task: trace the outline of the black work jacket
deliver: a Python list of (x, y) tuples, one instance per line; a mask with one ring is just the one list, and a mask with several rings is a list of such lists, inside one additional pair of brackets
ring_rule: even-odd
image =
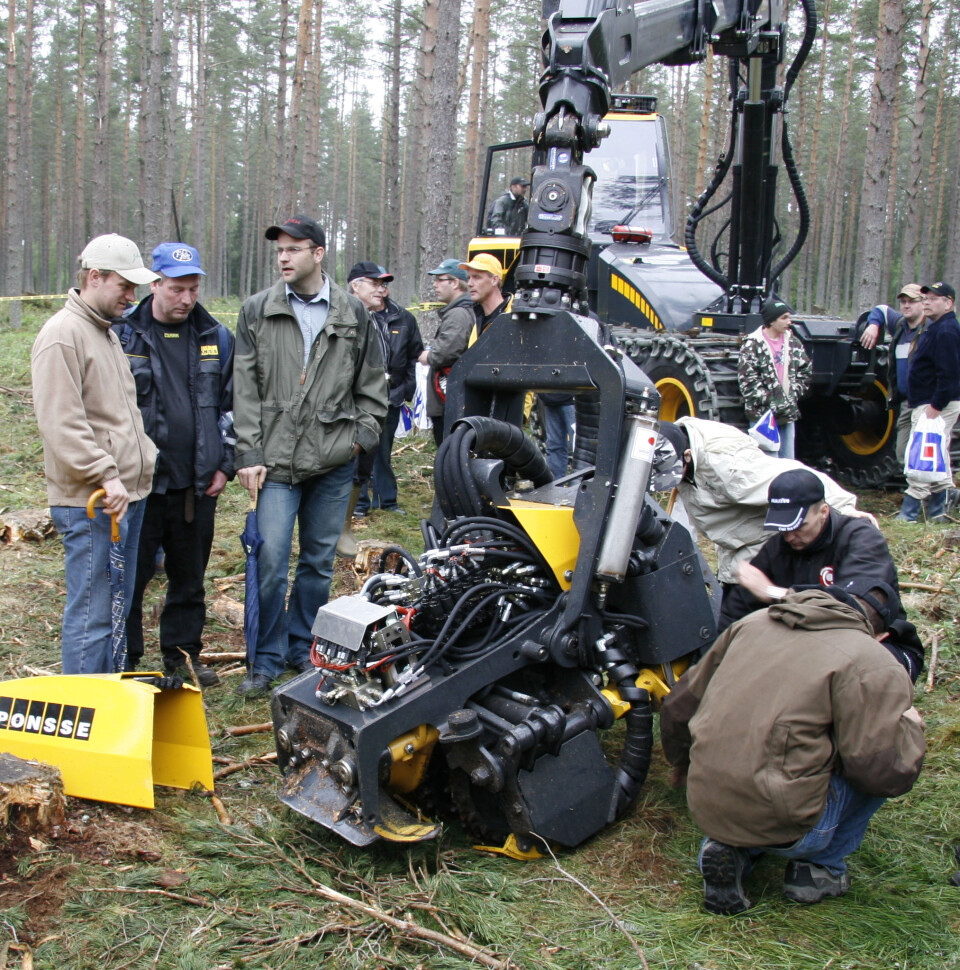
[[(751, 562), (767, 576), (774, 585), (789, 588), (837, 585), (841, 586), (855, 579), (870, 578), (882, 580), (899, 592), (897, 572), (884, 536), (866, 519), (847, 516), (831, 509), (829, 518), (820, 536), (806, 550), (794, 551), (778, 533), (766, 542)], [(905, 667), (915, 682), (923, 667), (923, 646), (912, 623), (908, 621), (902, 605), (885, 644)], [(768, 605), (757, 599), (742, 586), (734, 586), (725, 594), (718, 624), (718, 633), (745, 616)]]
[(424, 346), (417, 322), (410, 312), (388, 298), (385, 309), (374, 314), (378, 325), (385, 330), (389, 351), (387, 366), (390, 405), (398, 407), (406, 401), (412, 401), (416, 390), (416, 364)]
[(205, 491), (217, 470), (223, 471), (229, 480), (234, 475), (233, 380), (234, 335), (197, 303), (187, 320), (190, 348), (188, 363), (188, 385), (186, 389), (165, 386), (159, 364), (154, 355), (156, 344), (151, 324), (153, 296), (149, 296), (138, 304), (123, 321), (113, 327), (121, 341), (135, 380), (138, 402), (147, 435), (155, 442), (169, 441), (163, 403), (167, 396), (188, 393), (194, 412), (195, 431), (194, 452), (194, 489), (198, 494)]

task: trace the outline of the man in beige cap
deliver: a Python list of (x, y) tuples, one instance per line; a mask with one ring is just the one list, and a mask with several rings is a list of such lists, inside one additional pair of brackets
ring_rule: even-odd
[[(151, 488), (158, 449), (145, 433), (137, 402), (134, 378), (111, 324), (131, 303), (136, 287), (160, 278), (145, 267), (136, 244), (115, 233), (93, 238), (80, 255), (79, 289), (71, 289), (65, 306), (43, 325), (32, 349), (32, 380), (35, 411), (43, 443), (45, 473), (51, 516), (64, 545), (67, 595), (63, 618), (62, 655), (64, 674), (106, 673), (114, 669), (111, 648), (111, 593), (107, 575), (110, 544), (110, 515), (117, 516), (125, 559), (130, 566), (125, 573), (125, 604), (131, 603), (144, 502)], [(85, 507), (90, 494), (101, 487), (107, 493), (94, 519), (88, 519)]]
[(888, 360), (888, 404), (891, 410), (899, 410), (896, 427), (896, 454), (898, 463), (902, 466), (911, 425), (911, 411), (906, 400), (908, 359), (917, 338), (922, 331), (925, 319), (921, 286), (915, 283), (908, 283), (902, 287), (897, 296), (900, 312), (887, 305), (878, 305), (870, 311), (860, 338), (861, 344), (867, 349), (872, 349), (881, 338), (881, 333), (885, 331), (889, 337), (890, 349)]

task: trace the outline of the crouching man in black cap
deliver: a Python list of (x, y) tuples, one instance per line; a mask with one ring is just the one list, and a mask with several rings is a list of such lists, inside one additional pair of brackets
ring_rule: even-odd
[(868, 577), (881, 579), (897, 593), (897, 612), (891, 621), (884, 644), (905, 668), (915, 683), (923, 668), (923, 648), (913, 624), (908, 621), (899, 600), (897, 572), (884, 537), (868, 520), (841, 515), (826, 502), (823, 481), (807, 469), (794, 469), (778, 475), (770, 484), (765, 528), (778, 533), (768, 540), (751, 562), (740, 563), (737, 575), (739, 585), (725, 591), (718, 628), (721, 632), (739, 619), (785, 597), (790, 589), (839, 586)]
[(912, 705), (912, 686), (902, 668), (876, 641), (900, 611), (897, 592), (883, 580), (863, 576), (841, 586), (785, 592), (782, 601), (751, 615), (726, 630), (664, 700), (660, 721), (663, 747), (679, 785), (686, 775), (688, 804), (694, 820), (705, 833), (698, 862), (704, 880), (705, 908), (716, 914), (736, 914), (751, 907), (741, 883), (760, 854), (768, 852), (788, 858), (782, 889), (788, 900), (810, 904), (845, 893), (851, 885), (845, 859), (860, 846), (870, 820), (886, 799), (909, 791), (919, 775), (925, 750), (922, 719)]

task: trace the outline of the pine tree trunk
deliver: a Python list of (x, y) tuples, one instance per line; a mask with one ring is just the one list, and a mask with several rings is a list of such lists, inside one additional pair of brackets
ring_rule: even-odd
[(475, 0), (471, 33), (472, 39), (472, 51), (464, 164), (464, 183), (462, 196), (465, 208), (465, 223), (460, 238), (460, 251), (464, 253), (475, 228), (474, 218), (480, 203), (482, 171), (482, 149), (480, 125), (481, 96), (483, 81), (489, 58), (490, 24), (490, 0)]
[(897, 229), (896, 209), (899, 185), (897, 179), (900, 135), (901, 97), (900, 77), (904, 63), (900, 60), (897, 66), (897, 70), (893, 134), (891, 144), (891, 160), (885, 209), (887, 214), (887, 225), (885, 234), (881, 264), (880, 294), (882, 299), (890, 298), (891, 279), (890, 278), (894, 239), (895, 235), (899, 236)]
[(897, 72), (904, 19), (903, 0), (881, 0), (878, 19), (878, 37), (876, 66), (871, 92), (871, 104), (864, 163), (864, 176), (861, 197), (861, 217), (859, 226), (853, 295), (854, 306), (866, 308), (877, 303), (880, 295), (879, 282), (882, 277), (882, 256), (887, 214), (885, 210), (887, 183), (890, 168)]
[(932, 0), (923, 0), (920, 25), (919, 48), (917, 59), (917, 77), (914, 91), (913, 110), (908, 113), (907, 121), (911, 131), (909, 170), (904, 189), (904, 220), (901, 241), (901, 280), (903, 284), (917, 278), (916, 274), (921, 222), (923, 186), (923, 134), (926, 105), (927, 81), (927, 69), (930, 53), (929, 37)]
[(110, 136), (110, 94), (111, 40), (105, 0), (95, 0), (95, 78), (92, 126), (92, 158), (94, 171), (103, 175), (98, 190), (90, 195), (91, 230), (95, 236), (111, 231), (110, 166), (109, 142)]
[[(23, 261), (22, 216), (23, 209), (20, 204), (20, 188), (16, 174), (20, 161), (20, 142), (18, 100), (18, 46), (15, 30), (18, 15), (16, 0), (8, 0), (6, 76), (7, 87), (6, 174), (6, 213), (4, 229), (7, 241), (5, 268), (4, 293), (13, 296), (22, 293)], [(22, 301), (14, 300), (9, 303), (9, 324), (11, 328), (19, 328), (22, 323)]]
[(139, 163), (144, 190), (142, 199), (143, 231), (140, 241), (141, 247), (150, 249), (160, 241), (168, 223), (169, 203), (164, 194), (167, 165), (167, 148), (163, 134), (163, 113), (162, 94), (164, 87), (163, 45), (164, 41), (163, 21), (164, 7), (163, 0), (152, 0), (147, 64), (141, 121), (143, 132), (140, 142)]
[(437, 33), (431, 123), (426, 144), (427, 154), (426, 184), (431, 190), (426, 194), (420, 251), (421, 293), (425, 299), (433, 294), (432, 279), (425, 273), (444, 258), (448, 247), (456, 146), (452, 134), (456, 131), (457, 103), (457, 76), (460, 6), (460, 0), (438, 0)]

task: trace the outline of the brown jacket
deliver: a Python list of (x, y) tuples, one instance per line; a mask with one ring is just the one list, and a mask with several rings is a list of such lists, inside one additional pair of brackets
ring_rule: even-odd
[(689, 767), (687, 797), (693, 819), (709, 837), (737, 846), (758, 847), (793, 842), (810, 830), (823, 811), (831, 775), (838, 772), (854, 787), (871, 795), (893, 797), (909, 791), (918, 776), (925, 752), (922, 727), (904, 714), (912, 705), (912, 685), (904, 669), (871, 634), (863, 615), (818, 589), (789, 594), (784, 602), (747, 617), (724, 632), (700, 662), (683, 676), (662, 706), (661, 731), (664, 750), (670, 763)]
[(97, 315), (80, 297), (78, 290), (71, 288), (65, 306), (45, 323), (34, 342), (31, 359), (34, 406), (44, 448), (44, 465), (50, 506), (84, 506), (90, 494), (108, 479), (119, 477), (134, 502), (150, 494), (158, 450), (145, 432), (137, 402), (135, 381), (117, 336), (110, 330), (111, 322)]

